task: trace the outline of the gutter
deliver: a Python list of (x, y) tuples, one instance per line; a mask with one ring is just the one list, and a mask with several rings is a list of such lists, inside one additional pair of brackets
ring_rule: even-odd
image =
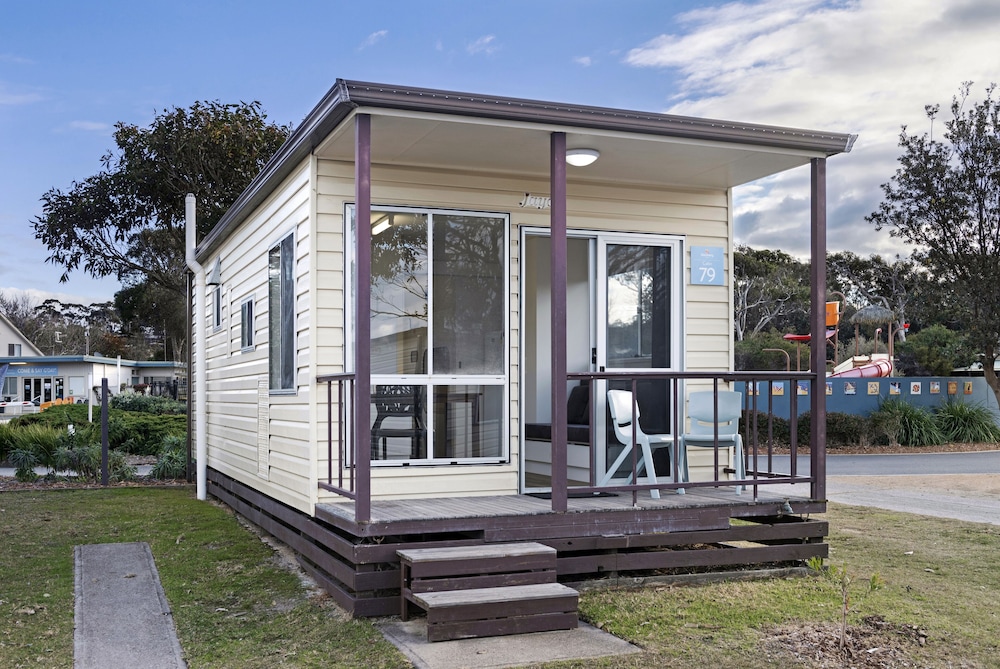
[(191, 396), (193, 392), (194, 404), (196, 467), (196, 484), (197, 500), (207, 500), (207, 383), (206, 374), (207, 370), (206, 351), (207, 338), (205, 318), (205, 297), (206, 279), (204, 267), (195, 259), (196, 243), (196, 200), (195, 195), (188, 193), (185, 200), (186, 222), (186, 264), (195, 277), (193, 317), (195, 332), (193, 346), (196, 353), (193, 379), (189, 379), (189, 415), (191, 415)]

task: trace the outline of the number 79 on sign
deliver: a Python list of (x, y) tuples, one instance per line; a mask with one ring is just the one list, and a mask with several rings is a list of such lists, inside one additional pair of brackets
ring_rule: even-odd
[(697, 285), (723, 285), (724, 272), (723, 261), (723, 247), (691, 246), (691, 283)]

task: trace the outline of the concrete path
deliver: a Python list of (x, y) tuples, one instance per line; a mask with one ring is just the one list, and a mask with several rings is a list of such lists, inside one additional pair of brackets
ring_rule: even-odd
[(508, 667), (521, 667), (546, 662), (565, 660), (582, 660), (641, 652), (639, 648), (621, 639), (581, 622), (578, 629), (507, 636), (465, 639), (431, 643), (426, 640), (426, 619), (421, 617), (405, 622), (393, 620), (380, 624), (379, 628), (383, 635), (410, 659), (416, 669), (496, 669)]
[(149, 545), (137, 543), (79, 545), (75, 547), (75, 616), (74, 669), (113, 669), (118, 668), (181, 669), (185, 667), (171, 612), (162, 588)]

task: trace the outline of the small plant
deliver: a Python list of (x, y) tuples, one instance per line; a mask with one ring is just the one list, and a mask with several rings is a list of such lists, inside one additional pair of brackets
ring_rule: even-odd
[[(874, 427), (888, 436), (890, 445), (896, 443), (906, 446), (938, 445), (947, 442), (945, 434), (941, 431), (930, 412), (897, 398), (889, 398), (882, 403), (877, 411), (872, 413), (871, 418)], [(895, 435), (890, 433), (896, 431)]]
[[(847, 626), (847, 620), (851, 607), (851, 588), (852, 580), (846, 566), (825, 565), (824, 558), (820, 557), (812, 557), (807, 560), (807, 566), (812, 570), (836, 586), (841, 597), (841, 622), (840, 649), (841, 653), (845, 652)], [(865, 595), (878, 590), (884, 585), (881, 576), (876, 572), (870, 577)]]
[(936, 408), (934, 420), (949, 442), (978, 443), (985, 442), (994, 443), (1000, 441), (1000, 430), (994, 421), (993, 415), (985, 406), (965, 403), (960, 401), (950, 401)]
[(156, 463), (153, 467), (150, 475), (156, 479), (176, 479), (183, 478), (186, 473), (186, 442), (182, 438), (168, 436), (163, 439), (161, 449)]
[(10, 452), (9, 457), (10, 462), (15, 468), (15, 479), (21, 482), (35, 482), (38, 478), (38, 474), (33, 470), (40, 464), (37, 455), (30, 449), (16, 448)]

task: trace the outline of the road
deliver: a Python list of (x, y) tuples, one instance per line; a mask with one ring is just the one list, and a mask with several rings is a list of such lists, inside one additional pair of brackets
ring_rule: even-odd
[[(966, 453), (875, 455), (832, 455), (827, 457), (827, 499), (833, 502), (990, 524), (1000, 525), (1000, 451)], [(803, 495), (802, 486), (776, 486), (773, 490), (781, 489), (786, 495)], [(787, 455), (782, 463), (787, 467)], [(800, 462), (800, 468), (808, 465)]]

